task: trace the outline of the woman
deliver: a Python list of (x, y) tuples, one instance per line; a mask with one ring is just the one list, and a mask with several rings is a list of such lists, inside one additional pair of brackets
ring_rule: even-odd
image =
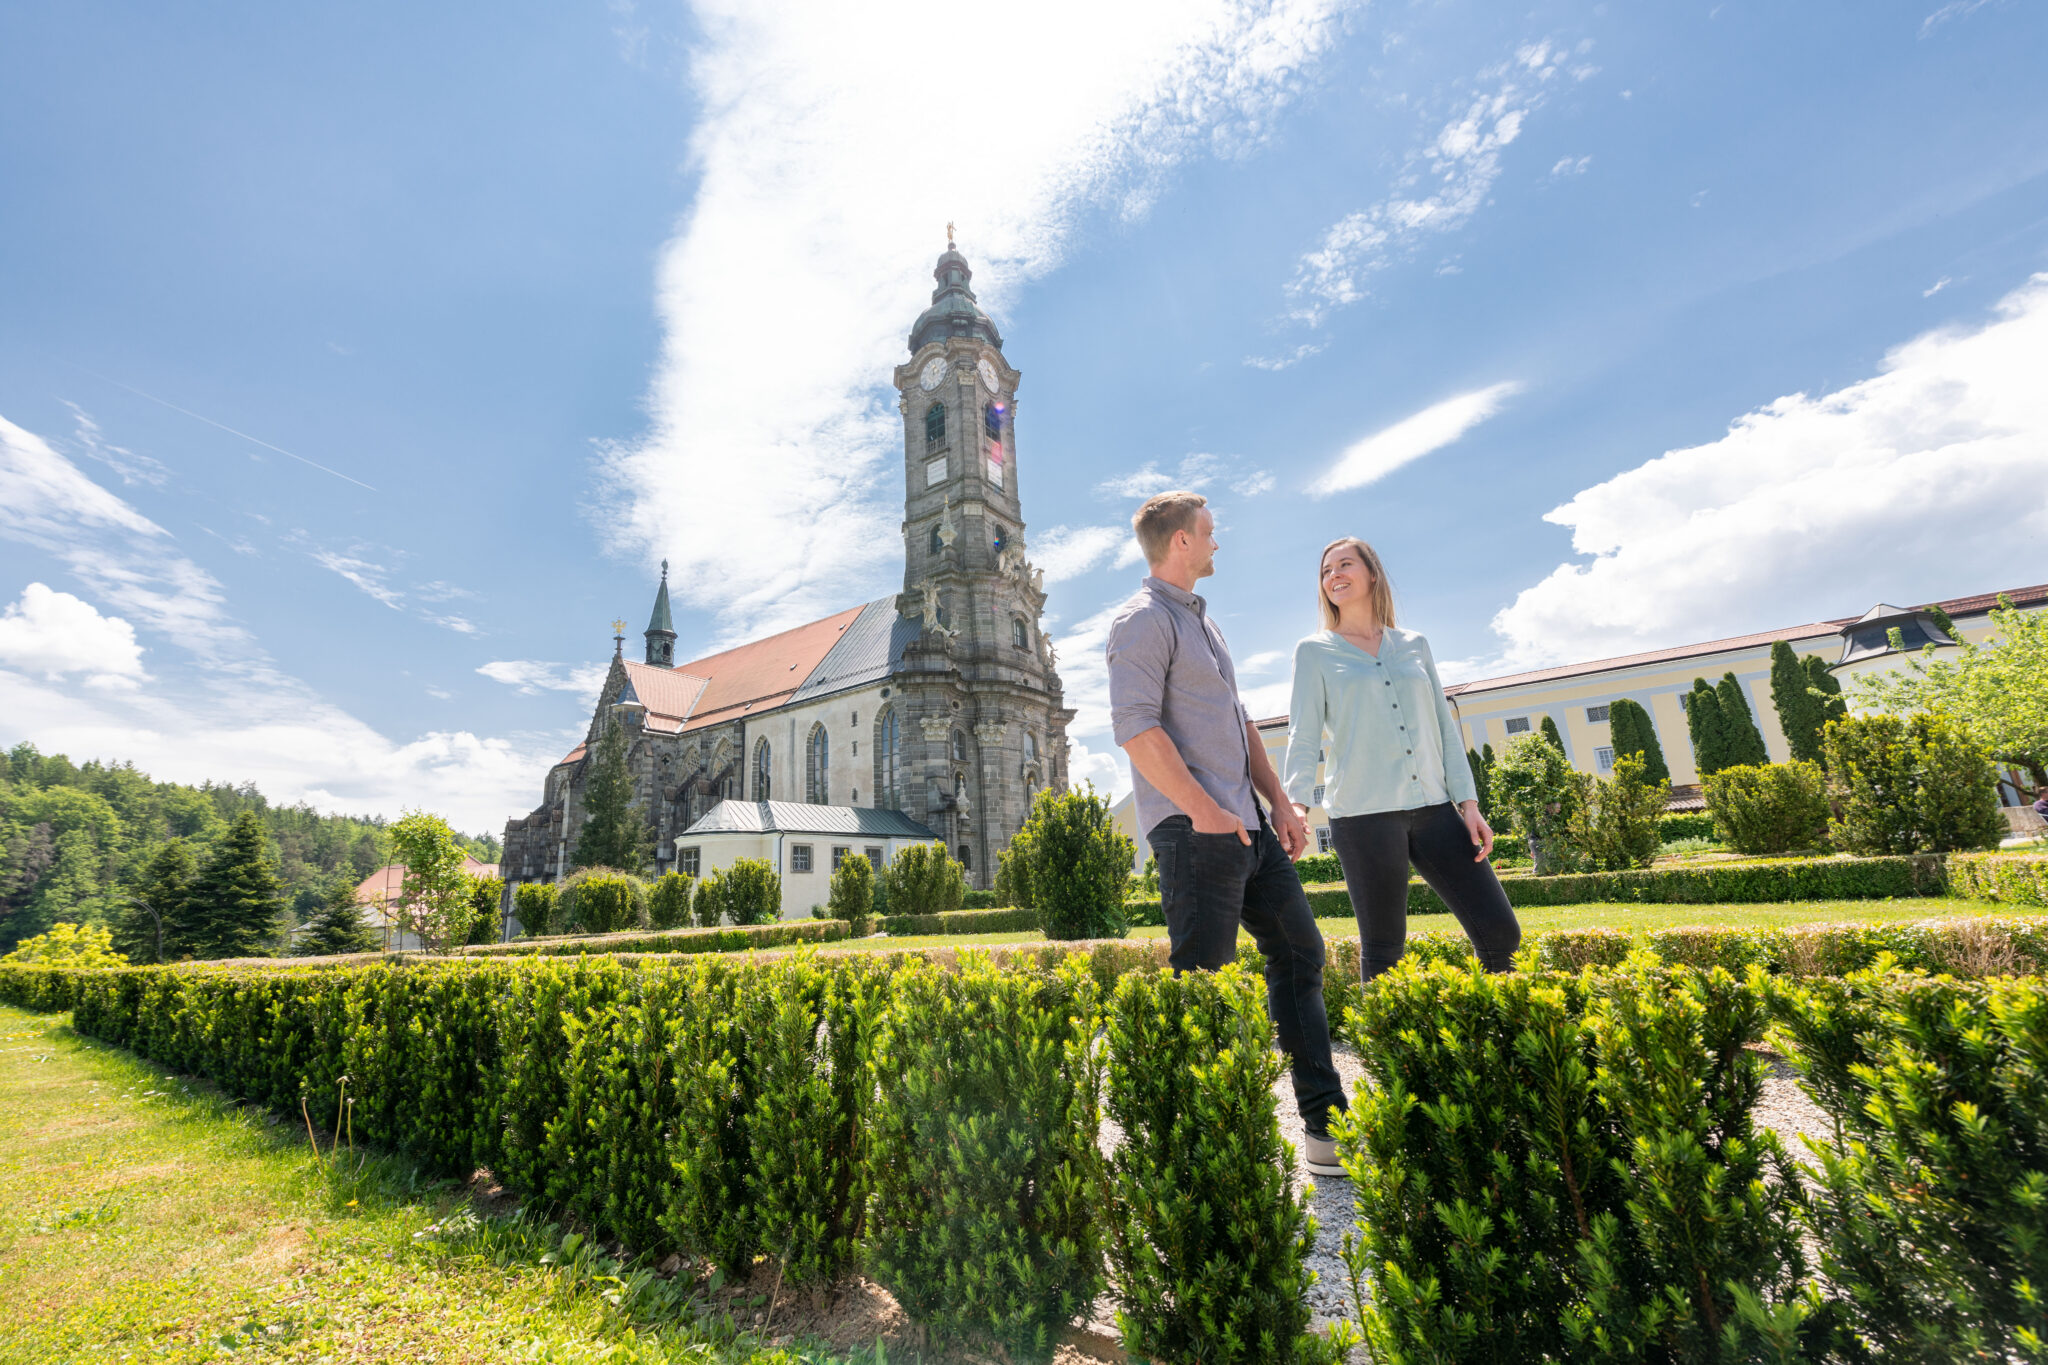
[(1297, 812), (1305, 817), (1327, 731), (1325, 806), (1361, 936), (1361, 976), (1368, 980), (1393, 966), (1404, 952), (1410, 863), (1456, 915), (1487, 971), (1506, 971), (1520, 942), (1521, 929), (1489, 862), (1494, 836), (1478, 808), (1475, 785), (1426, 640), (1418, 632), (1396, 629), (1393, 596), (1377, 554), (1360, 539), (1345, 537), (1331, 543), (1321, 555), (1318, 603), (1324, 629), (1297, 644), (1284, 787)]

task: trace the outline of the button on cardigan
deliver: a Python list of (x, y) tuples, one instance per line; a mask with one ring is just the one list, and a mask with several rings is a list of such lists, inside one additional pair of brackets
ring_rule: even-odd
[(1311, 805), (1319, 750), (1327, 751), (1324, 806), (1331, 818), (1409, 809), (1476, 799), (1476, 792), (1455, 719), (1443, 692), (1426, 639), (1417, 632), (1386, 628), (1377, 657), (1329, 630), (1301, 640), (1295, 652), (1284, 785), (1291, 802)]

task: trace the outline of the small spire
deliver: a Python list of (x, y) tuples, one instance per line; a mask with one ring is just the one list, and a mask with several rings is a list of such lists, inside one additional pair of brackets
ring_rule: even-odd
[(611, 624), (614, 631), (615, 647), (615, 657), (622, 657), (623, 643), (623, 634), (627, 623), (622, 619), (615, 618)]

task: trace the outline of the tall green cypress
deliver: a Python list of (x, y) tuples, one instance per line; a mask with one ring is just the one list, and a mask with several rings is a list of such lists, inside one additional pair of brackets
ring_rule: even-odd
[(1811, 691), (1823, 694), (1812, 698), (1817, 708), (1818, 727), (1823, 733), (1828, 722), (1847, 718), (1848, 710), (1842, 695), (1841, 683), (1819, 656), (1809, 655), (1802, 660)]
[(191, 919), (194, 934), (189, 950), (202, 959), (269, 956), (285, 910), (285, 900), (261, 820), (252, 809), (238, 814), (191, 884)]
[(1703, 678), (1696, 678), (1687, 701), (1687, 725), (1696, 770), (1701, 780), (1729, 765), (1726, 727), (1715, 688)]
[(1468, 748), (1467, 754), (1468, 764), (1472, 774), (1477, 799), (1481, 815), (1491, 822), (1491, 802), (1489, 766), (1477, 751)]
[(644, 823), (633, 806), (633, 787), (627, 761), (627, 742), (622, 725), (608, 717), (593, 758), (583, 801), (588, 815), (578, 839), (573, 862), (577, 867), (605, 866), (638, 873), (649, 852)]
[(1647, 709), (1632, 699), (1622, 697), (1610, 705), (1609, 714), (1612, 747), (1616, 760), (1626, 756), (1636, 756), (1644, 763), (1644, 778), (1652, 783), (1659, 781), (1669, 782), (1670, 774), (1652, 718)]
[(1799, 761), (1818, 761), (1820, 749), (1820, 704), (1809, 692), (1809, 674), (1787, 641), (1773, 643), (1771, 654), (1771, 688), (1772, 700), (1792, 758)]
[(1543, 737), (1549, 742), (1562, 754), (1569, 754), (1559, 729), (1551, 715), (1546, 714), (1542, 719), (1540, 730)]
[(1726, 766), (1764, 764), (1770, 761), (1765, 743), (1747, 701), (1746, 690), (1733, 671), (1728, 671), (1716, 688), (1728, 745)]

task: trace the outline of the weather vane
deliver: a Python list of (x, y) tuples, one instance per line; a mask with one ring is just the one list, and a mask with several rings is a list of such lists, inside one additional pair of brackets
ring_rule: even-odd
[(624, 632), (627, 624), (623, 619), (615, 619), (611, 624), (615, 634), (615, 639), (622, 641)]

